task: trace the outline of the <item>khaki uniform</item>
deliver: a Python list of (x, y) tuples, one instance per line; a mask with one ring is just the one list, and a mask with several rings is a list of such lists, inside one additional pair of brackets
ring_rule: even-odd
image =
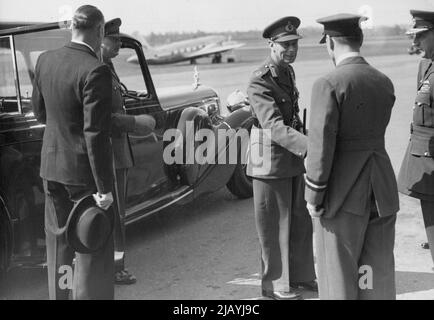
[(431, 60), (422, 60), (419, 67), (417, 86), (418, 90), (416, 96), (413, 111), (413, 119), (410, 132), (411, 136), (399, 175), (398, 183), (400, 192), (419, 199), (430, 201), (434, 201), (434, 101), (434, 67)]
[(400, 170), (398, 180), (399, 192), (415, 198), (420, 199), (422, 212), (433, 261), (434, 261), (434, 92), (433, 88), (434, 84), (434, 67), (432, 61), (428, 59), (425, 59), (420, 62), (417, 83), (417, 92), (413, 109), (413, 119), (410, 132), (411, 134), (409, 143)]
[[(267, 292), (278, 291), (290, 291), (290, 282), (307, 282), (315, 279), (312, 243), (312, 225), (303, 196), (304, 183), (302, 176), (305, 171), (303, 160), (306, 153), (306, 137), (293, 127), (302, 127), (298, 117), (298, 93), (295, 83), (294, 71), (291, 66), (285, 68), (277, 67), (270, 58), (253, 74), (247, 90), (255, 123), (252, 129), (252, 133), (249, 158), (247, 168), (247, 174), (253, 178), (254, 201), (256, 222), (261, 248), (262, 268), (261, 272), (262, 290)], [(263, 152), (269, 155), (264, 157), (266, 163), (259, 163), (258, 154), (252, 151), (259, 145)]]

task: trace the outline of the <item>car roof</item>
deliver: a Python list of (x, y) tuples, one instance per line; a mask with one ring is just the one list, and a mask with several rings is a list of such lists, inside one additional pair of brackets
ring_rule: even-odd
[(24, 26), (34, 25), (39, 24), (43, 24), (43, 22), (31, 22), (13, 21), (0, 21), (0, 30), (9, 29)]
[(49, 30), (53, 29), (66, 28), (70, 26), (70, 21), (60, 21), (62, 22), (46, 23), (40, 24), (18, 23), (0, 23), (0, 25), (7, 26), (11, 24), (12, 28), (4, 29), (0, 30), (0, 36), (21, 34), (33, 32)]
[[(71, 24), (71, 20), (62, 21), (50, 23), (35, 23), (37, 24), (22, 22), (0, 22), (0, 36), (15, 35), (29, 33), (34, 32), (51, 30), (58, 29), (69, 29)], [(120, 33), (121, 37), (128, 38), (138, 41), (126, 33)]]

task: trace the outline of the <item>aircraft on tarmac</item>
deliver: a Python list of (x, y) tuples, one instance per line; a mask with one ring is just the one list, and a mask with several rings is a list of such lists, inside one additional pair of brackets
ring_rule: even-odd
[[(196, 59), (209, 56), (213, 56), (212, 63), (222, 63), (222, 53), (230, 51), (243, 46), (245, 44), (239, 42), (230, 40), (223, 36), (215, 35), (207, 36), (175, 42), (165, 45), (157, 47), (150, 46), (144, 37), (136, 32), (132, 35), (142, 43), (144, 51), (148, 64), (166, 64), (175, 63), (183, 61), (188, 61), (192, 64), (196, 64)], [(133, 63), (138, 63), (137, 55), (133, 55), (127, 59), (128, 62)], [(227, 63), (234, 62), (234, 57), (227, 57)]]

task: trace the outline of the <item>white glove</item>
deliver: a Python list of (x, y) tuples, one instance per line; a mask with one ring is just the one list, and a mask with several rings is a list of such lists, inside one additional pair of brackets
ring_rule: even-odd
[(307, 208), (311, 217), (313, 218), (317, 218), (322, 216), (325, 212), (325, 210), (323, 207), (319, 207), (315, 205), (313, 205), (309, 203), (307, 203)]
[(98, 192), (95, 194), (93, 194), (93, 197), (98, 207), (99, 207), (104, 210), (106, 210), (110, 207), (113, 202), (113, 196), (111, 192), (110, 192), (106, 194), (101, 194)]
[(138, 115), (134, 116), (135, 120), (135, 128), (134, 132), (140, 134), (145, 135), (149, 134), (155, 129), (156, 123), (155, 119), (151, 115), (147, 115), (141, 114), (143, 115)]

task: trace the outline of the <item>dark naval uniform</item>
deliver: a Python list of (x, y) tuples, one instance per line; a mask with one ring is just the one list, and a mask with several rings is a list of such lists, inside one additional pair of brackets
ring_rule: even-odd
[[(313, 85), (309, 127), (305, 200), (309, 203), (324, 208), (325, 212), (320, 218), (314, 218), (314, 238), (320, 299), (395, 299), (394, 255), (393, 255), (396, 214), (399, 209), (398, 193), (394, 172), (385, 147), (384, 134), (390, 118), (395, 99), (393, 85), (389, 78), (368, 64), (358, 53), (354, 52), (344, 57), (333, 71), (317, 80)], [(342, 14), (317, 20), (324, 25), (325, 33), (334, 36), (348, 36), (362, 33), (359, 24), (360, 16)], [(359, 275), (367, 275), (372, 281), (370, 286), (368, 279), (365, 288), (359, 285)]]
[[(434, 68), (432, 59), (425, 59), (420, 62), (417, 80), (417, 91), (413, 108), (413, 120), (411, 124), (410, 135), (410, 140), (401, 167), (398, 178), (398, 186), (400, 192), (415, 198), (420, 199), (422, 212), (433, 261), (434, 261), (434, 88)], [(408, 33), (415, 34), (429, 31), (433, 33), (434, 25), (434, 12), (419, 11), (411, 10), (415, 23), (413, 27)]]
[[(252, 130), (249, 160), (247, 167), (247, 174), (253, 178), (254, 202), (256, 223), (261, 249), (262, 269), (261, 273), (262, 289), (263, 293), (276, 292), (290, 292), (290, 283), (311, 281), (316, 278), (314, 269), (312, 239), (312, 223), (306, 208), (306, 204), (303, 198), (304, 186), (303, 175), (305, 171), (303, 160), (306, 154), (306, 136), (301, 133), (301, 122), (298, 117), (298, 93), (295, 82), (294, 72), (291, 66), (284, 68), (273, 63), (272, 59), (268, 58), (253, 74), (247, 90), (255, 122)], [(262, 159), (258, 158), (262, 152)]]

